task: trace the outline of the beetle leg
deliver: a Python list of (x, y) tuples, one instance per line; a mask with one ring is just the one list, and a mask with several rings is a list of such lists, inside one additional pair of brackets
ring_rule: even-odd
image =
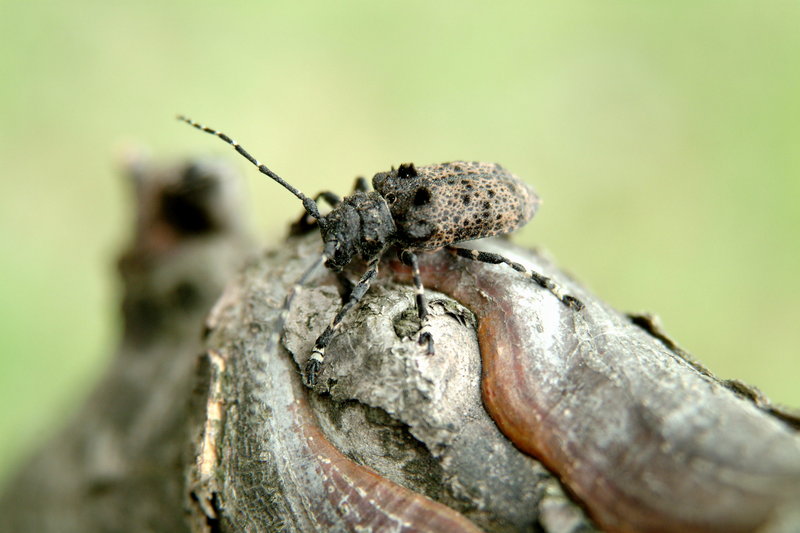
[(493, 264), (498, 264), (503, 263), (528, 277), (543, 288), (548, 290), (560, 300), (565, 305), (577, 311), (583, 310), (584, 304), (573, 296), (564, 293), (562, 289), (549, 278), (534, 271), (528, 269), (519, 263), (514, 262), (498, 254), (463, 248), (451, 247), (447, 248), (461, 257), (477, 261)]
[(418, 342), (421, 345), (427, 345), (427, 355), (434, 355), (435, 351), (433, 338), (429, 330), (427, 304), (420, 273), (417, 255), (409, 251), (403, 251), (401, 254), (401, 261), (411, 266), (412, 270), (413, 280), (416, 291), (416, 304), (420, 325), (420, 332)]
[(357, 177), (354, 187), (354, 192), (370, 192), (370, 187), (369, 182), (363, 177)]
[(323, 253), (303, 274), (300, 278), (290, 289), (285, 298), (283, 308), (281, 313), (283, 321), (285, 321), (294, 298), (302, 289), (315, 270), (321, 266), (328, 258), (326, 254)]
[(295, 284), (289, 290), (285, 298), (283, 307), (280, 316), (280, 330), (282, 331), (288, 317), (292, 302), (297, 294), (300, 293), (303, 287), (314, 272), (329, 258), (324, 252), (303, 274)]
[[(314, 217), (307, 213), (304, 213), (296, 222), (291, 225), (290, 235), (302, 235), (312, 230), (316, 226), (317, 221)], [(338, 195), (329, 191), (322, 191), (316, 195), (313, 199), (315, 203), (319, 202), (321, 198), (332, 208), (338, 207), (342, 200)]]
[(358, 283), (353, 287), (348, 300), (340, 309), (331, 322), (317, 339), (311, 354), (305, 366), (305, 375), (306, 383), (309, 387), (313, 387), (316, 383), (316, 378), (322, 364), (324, 362), (325, 350), (337, 329), (339, 328), (345, 316), (361, 299), (367, 291), (373, 279), (377, 276), (380, 259), (380, 254), (369, 263), (367, 271), (364, 273)]
[(342, 304), (344, 304), (349, 300), (353, 290), (355, 286), (354, 282), (350, 280), (344, 272), (339, 272), (335, 274), (340, 285), (340, 293), (342, 301)]
[[(316, 219), (305, 213), (299, 220), (292, 225), (293, 229), (292, 234), (302, 234), (311, 230), (316, 223)], [(323, 191), (314, 196), (314, 202), (317, 203), (322, 199), (332, 208), (336, 207), (343, 201), (338, 195), (330, 191)], [(369, 182), (363, 177), (358, 177), (355, 182), (353, 192), (368, 192), (370, 189)]]

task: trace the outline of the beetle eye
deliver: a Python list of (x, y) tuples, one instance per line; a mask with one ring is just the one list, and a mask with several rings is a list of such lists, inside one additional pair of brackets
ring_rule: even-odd
[(384, 197), (387, 202), (390, 203), (394, 203), (396, 200), (397, 199), (395, 194), (391, 193), (389, 193)]

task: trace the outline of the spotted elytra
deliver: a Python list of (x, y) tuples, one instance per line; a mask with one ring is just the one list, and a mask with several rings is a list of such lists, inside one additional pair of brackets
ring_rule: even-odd
[[(183, 116), (177, 118), (198, 129), (214, 135), (231, 145), (263, 173), (287, 189), (301, 201), (308, 217), (318, 224), (323, 242), (323, 253), (301, 277), (285, 299), (287, 310), (298, 287), (303, 286), (321, 264), (338, 273), (357, 256), (367, 263), (367, 270), (353, 287), (347, 300), (315, 343), (304, 369), (306, 385), (313, 387), (324, 360), (325, 350), (346, 314), (360, 301), (377, 275), (380, 258), (392, 245), (399, 250), (400, 259), (411, 267), (416, 293), (416, 304), (421, 327), (418, 340), (430, 356), (434, 354), (434, 341), (428, 329), (428, 311), (416, 253), (445, 248), (463, 258), (494, 264), (504, 263), (549, 291), (569, 308), (579, 311), (584, 307), (578, 299), (564, 292), (550, 279), (500, 255), (452, 246), (460, 242), (509, 233), (519, 228), (532, 218), (539, 204), (539, 198), (532, 188), (498, 164), (459, 161), (416, 167), (412, 164), (402, 164), (396, 169), (375, 174), (372, 192), (365, 180), (359, 179), (352, 194), (343, 198), (331, 192), (322, 192), (312, 199), (284, 180), (250, 154), (229, 136)], [(321, 198), (333, 208), (326, 216), (320, 213), (316, 203)]]

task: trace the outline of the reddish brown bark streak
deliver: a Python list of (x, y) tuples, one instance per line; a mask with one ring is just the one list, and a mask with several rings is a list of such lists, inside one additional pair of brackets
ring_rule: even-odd
[[(304, 440), (307, 460), (316, 462), (327, 490), (327, 499), (339, 512), (342, 520), (350, 530), (375, 531), (387, 530), (408, 532), (429, 531), (476, 533), (480, 531), (474, 524), (455, 511), (390, 481), (368, 468), (355, 463), (342, 454), (325, 438), (304, 399), (298, 399), (294, 406), (294, 420), (298, 431)], [(341, 524), (317, 522), (317, 526), (336, 527)]]
[[(482, 390), (485, 407), (502, 432), (521, 450), (539, 459), (560, 477), (604, 530), (619, 532), (730, 532), (754, 530), (770, 518), (776, 509), (798, 494), (797, 441), (778, 424), (775, 432), (787, 463), (748, 450), (743, 456), (744, 464), (725, 464), (726, 453), (717, 454), (702, 439), (713, 438), (724, 448), (737, 431), (747, 431), (757, 414), (747, 404), (730, 419), (712, 414), (716, 404), (700, 406), (714, 423), (707, 433), (669, 441), (675, 430), (665, 426), (665, 420), (680, 410), (680, 402), (704, 401), (705, 389), (713, 390), (712, 402), (724, 395), (727, 403), (736, 403), (730, 392), (667, 354), (655, 361), (662, 363), (657, 369), (621, 367), (639, 357), (634, 343), (627, 352), (606, 352), (607, 344), (593, 322), (592, 309), (585, 309), (582, 316), (560, 317), (561, 338), (551, 353), (538, 342), (530, 329), (533, 317), (520, 315), (525, 307), (517, 304), (518, 296), (507, 279), (482, 266), (460, 262), (457, 266), (447, 254), (431, 254), (423, 259), (423, 280), (426, 287), (446, 293), (476, 313), (483, 368)], [(591, 400), (593, 386), (616, 395), (610, 405), (583, 405), (570, 403), (571, 387)], [(596, 425), (614, 423), (601, 419), (606, 407), (624, 421), (627, 439)], [(594, 336), (582, 342), (581, 320), (590, 325)], [(677, 396), (676, 405), (656, 406), (673, 390)], [(408, 279), (407, 269), (399, 265), (392, 266), (399, 279)], [(533, 357), (551, 357), (552, 373)], [(638, 390), (625, 389), (625, 380), (634, 381), (641, 377)], [(602, 438), (613, 434), (608, 443), (592, 442), (582, 436)], [(596, 371), (591, 353), (600, 356), (603, 371)], [(700, 414), (689, 413), (688, 422), (696, 422)], [(614, 327), (630, 326), (620, 319)], [(569, 379), (588, 378), (581, 384)], [(747, 486), (750, 475), (758, 480)], [(693, 468), (696, 460), (702, 468)], [(781, 471), (784, 463), (790, 471)]]

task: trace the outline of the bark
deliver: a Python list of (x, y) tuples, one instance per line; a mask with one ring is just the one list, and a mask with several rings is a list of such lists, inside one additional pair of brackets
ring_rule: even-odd
[[(506, 266), (486, 266), (438, 252), (421, 257), (437, 353), (431, 357), (416, 343), (417, 321), (408, 268), (387, 258), (377, 281), (332, 341), (315, 391), (303, 387), (299, 374), (314, 342), (342, 302), (337, 277), (321, 269), (283, 314), (286, 292), (321, 250), (318, 234), (291, 237), (282, 247), (251, 259), (234, 275), (249, 250), (231, 200), (234, 187), (221, 169), (201, 165), (202, 171), (138, 169), (140, 223), (134, 244), (121, 263), (126, 286), (126, 334), (108, 377), (70, 427), (13, 480), (0, 503), (0, 531), (308, 531), (312, 530), (543, 531), (797, 531), (800, 527), (800, 420), (742, 383), (717, 380), (669, 339), (651, 317), (619, 314), (538, 255), (501, 240), (476, 243), (476, 247), (506, 255), (552, 277), (587, 305), (577, 313)], [(364, 265), (353, 265), (352, 280)], [(209, 312), (224, 282), (227, 287)]]

